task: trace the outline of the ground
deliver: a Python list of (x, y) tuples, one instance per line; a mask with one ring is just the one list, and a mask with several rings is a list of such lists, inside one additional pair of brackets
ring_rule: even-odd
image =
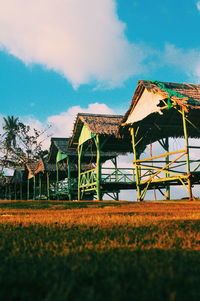
[(140, 203), (118, 202), (94, 202), (28, 201), (0, 201), (0, 300), (52, 300), (56, 301), (69, 300), (162, 300), (200, 300), (200, 253), (200, 201), (144, 202)]

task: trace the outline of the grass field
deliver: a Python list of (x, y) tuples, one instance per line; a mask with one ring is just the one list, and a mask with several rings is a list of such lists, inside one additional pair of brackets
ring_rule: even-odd
[(88, 202), (36, 201), (0, 201), (0, 300), (62, 300), (150, 300), (200, 300), (200, 201), (189, 202), (185, 201), (173, 202), (145, 202), (139, 203), (117, 202)]

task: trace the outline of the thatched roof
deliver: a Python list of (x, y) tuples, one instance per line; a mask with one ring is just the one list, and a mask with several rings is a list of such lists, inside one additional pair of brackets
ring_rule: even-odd
[(126, 138), (122, 137), (119, 132), (119, 128), (121, 121), (122, 123), (123, 116), (121, 115), (94, 114), (93, 114), (78, 113), (77, 117), (74, 125), (73, 134), (69, 144), (69, 149), (77, 149), (79, 139), (83, 126), (85, 125), (91, 133), (95, 135), (98, 134), (101, 138), (103, 140), (107, 139), (107, 143), (104, 143), (104, 147), (101, 151), (113, 151), (116, 153), (121, 153), (125, 152), (130, 151), (130, 145)]
[(145, 89), (155, 94), (157, 93), (161, 95), (161, 99), (165, 99), (170, 98), (176, 102), (179, 106), (195, 109), (200, 109), (200, 85), (195, 84), (181, 83), (161, 82), (157, 81), (145, 80), (139, 80), (138, 85), (133, 96), (131, 104), (123, 119), (122, 123), (126, 122), (127, 118), (132, 111), (133, 111), (141, 96)]
[(71, 157), (77, 157), (77, 152), (72, 150), (69, 150), (68, 147), (70, 139), (71, 138), (60, 138), (55, 137), (51, 138), (51, 143), (49, 151), (48, 160), (49, 163), (55, 163), (56, 161), (56, 157), (58, 152), (65, 154)]
[(26, 165), (28, 172), (28, 179), (31, 179), (35, 175), (38, 168), (39, 162), (40, 161), (36, 161), (38, 162), (28, 163)]
[[(182, 117), (180, 113), (177, 109), (183, 109), (186, 113), (187, 117), (192, 124), (188, 123), (188, 133), (189, 137), (198, 138), (200, 137), (200, 85), (190, 84), (186, 84), (152, 81), (148, 81), (140, 80), (132, 99), (130, 107), (124, 117), (121, 126), (121, 131), (124, 132), (130, 127), (139, 128), (138, 139), (142, 137), (142, 141), (138, 147), (145, 148), (145, 145), (166, 137), (183, 137), (183, 128)], [(145, 102), (147, 107), (150, 106), (154, 97), (156, 97), (157, 104), (154, 100), (153, 110), (151, 112), (148, 108), (142, 107)], [(167, 105), (164, 109), (164, 100)], [(147, 114), (143, 114), (144, 110)], [(134, 118), (138, 116), (141, 118)]]

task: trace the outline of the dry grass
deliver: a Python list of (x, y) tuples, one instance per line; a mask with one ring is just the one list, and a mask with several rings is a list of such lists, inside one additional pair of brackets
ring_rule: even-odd
[[(68, 300), (182, 300), (199, 300), (200, 296), (199, 281), (200, 258), (199, 254), (200, 246), (200, 201), (158, 202), (129, 203), (119, 202), (93, 202), (71, 203), (71, 207), (82, 206), (82, 208), (68, 210), (70, 203), (62, 202), (42, 202), (34, 203), (38, 209), (27, 209), (28, 206), (33, 207), (32, 202), (26, 203), (26, 209), (22, 209), (25, 203), (5, 201), (0, 203), (0, 255), (2, 259), (0, 266), (0, 285), (2, 289), (0, 295), (2, 300)], [(47, 209), (42, 208), (49, 205)], [(15, 209), (17, 205), (20, 209)]]
[(148, 202), (128, 204), (123, 203), (118, 206), (112, 206), (111, 201), (108, 206), (98, 208), (99, 201), (95, 206), (95, 202), (88, 206), (90, 208), (73, 209), (69, 210), (63, 209), (65, 203), (63, 202), (56, 203), (49, 209), (24, 209), (0, 208), (0, 214), (1, 218), (0, 223), (10, 223), (15, 224), (19, 223), (25, 225), (25, 226), (36, 223), (46, 225), (58, 223), (61, 225), (65, 224), (69, 226), (76, 224), (81, 225), (107, 227), (126, 224), (127, 225), (134, 226), (158, 224), (159, 222), (170, 221), (193, 220), (200, 220), (200, 201), (189, 202), (187, 201), (181, 201), (177, 202)]

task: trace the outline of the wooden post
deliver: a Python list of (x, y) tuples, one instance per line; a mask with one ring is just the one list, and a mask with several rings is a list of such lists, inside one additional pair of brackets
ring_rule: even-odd
[[(116, 180), (118, 183), (118, 176), (117, 163), (117, 158), (115, 155), (114, 161), (115, 171), (117, 172), (116, 176)], [(119, 192), (116, 192), (116, 199), (118, 202), (119, 198)]]
[(14, 191), (15, 189), (14, 196), (15, 201), (17, 198), (16, 186), (16, 182), (15, 180), (14, 187)]
[(80, 202), (81, 198), (81, 187), (80, 189), (81, 181), (81, 160), (82, 152), (83, 144), (82, 144), (78, 146), (78, 199)]
[(182, 115), (183, 125), (184, 135), (186, 151), (186, 165), (188, 178), (187, 182), (188, 180), (188, 188), (189, 200), (192, 200), (193, 198), (192, 191), (191, 180), (190, 165), (189, 150), (188, 135), (187, 130), (187, 126), (186, 122), (185, 113), (184, 109), (182, 109)]
[(49, 174), (48, 171), (46, 175), (47, 179), (46, 177), (47, 183), (47, 198), (49, 201), (50, 197), (50, 191), (49, 178)]
[(34, 174), (33, 181), (33, 200), (35, 200), (36, 196), (36, 181), (35, 176)]
[(69, 156), (67, 156), (67, 162), (68, 176), (68, 195), (70, 201), (72, 199), (71, 188), (71, 169)]
[(39, 173), (39, 195), (41, 199), (42, 189), (41, 177), (41, 173)]
[[(168, 184), (166, 187), (166, 191), (165, 196), (166, 200), (169, 200), (170, 198), (170, 187)], [(165, 149), (166, 153), (169, 153), (169, 140), (168, 136), (165, 140)], [(170, 160), (169, 162), (169, 155), (167, 155), (166, 158), (166, 165), (169, 164)], [(169, 177), (169, 173), (166, 173), (166, 177), (168, 178)]]
[(59, 192), (58, 194), (59, 190), (59, 168), (57, 160), (56, 161), (56, 196), (59, 200)]
[(23, 198), (23, 193), (22, 180), (20, 183), (20, 200), (24, 199)]
[(27, 200), (29, 200), (30, 196), (30, 180), (28, 177), (27, 182)]
[(11, 200), (11, 185), (9, 183), (9, 200)]
[(96, 163), (97, 173), (97, 186), (96, 190), (97, 194), (97, 200), (102, 200), (101, 185), (101, 170), (100, 153), (100, 144), (99, 135), (96, 135), (96, 136), (95, 140), (96, 138), (97, 155)]
[[(136, 182), (137, 196), (137, 200), (140, 201), (141, 201), (141, 197), (140, 182), (140, 172), (139, 167), (137, 163), (135, 163), (135, 176)], [(136, 129), (132, 128), (130, 130), (132, 138), (132, 146), (133, 150), (134, 160), (135, 161), (138, 159), (136, 147), (135, 134), (135, 130)]]

